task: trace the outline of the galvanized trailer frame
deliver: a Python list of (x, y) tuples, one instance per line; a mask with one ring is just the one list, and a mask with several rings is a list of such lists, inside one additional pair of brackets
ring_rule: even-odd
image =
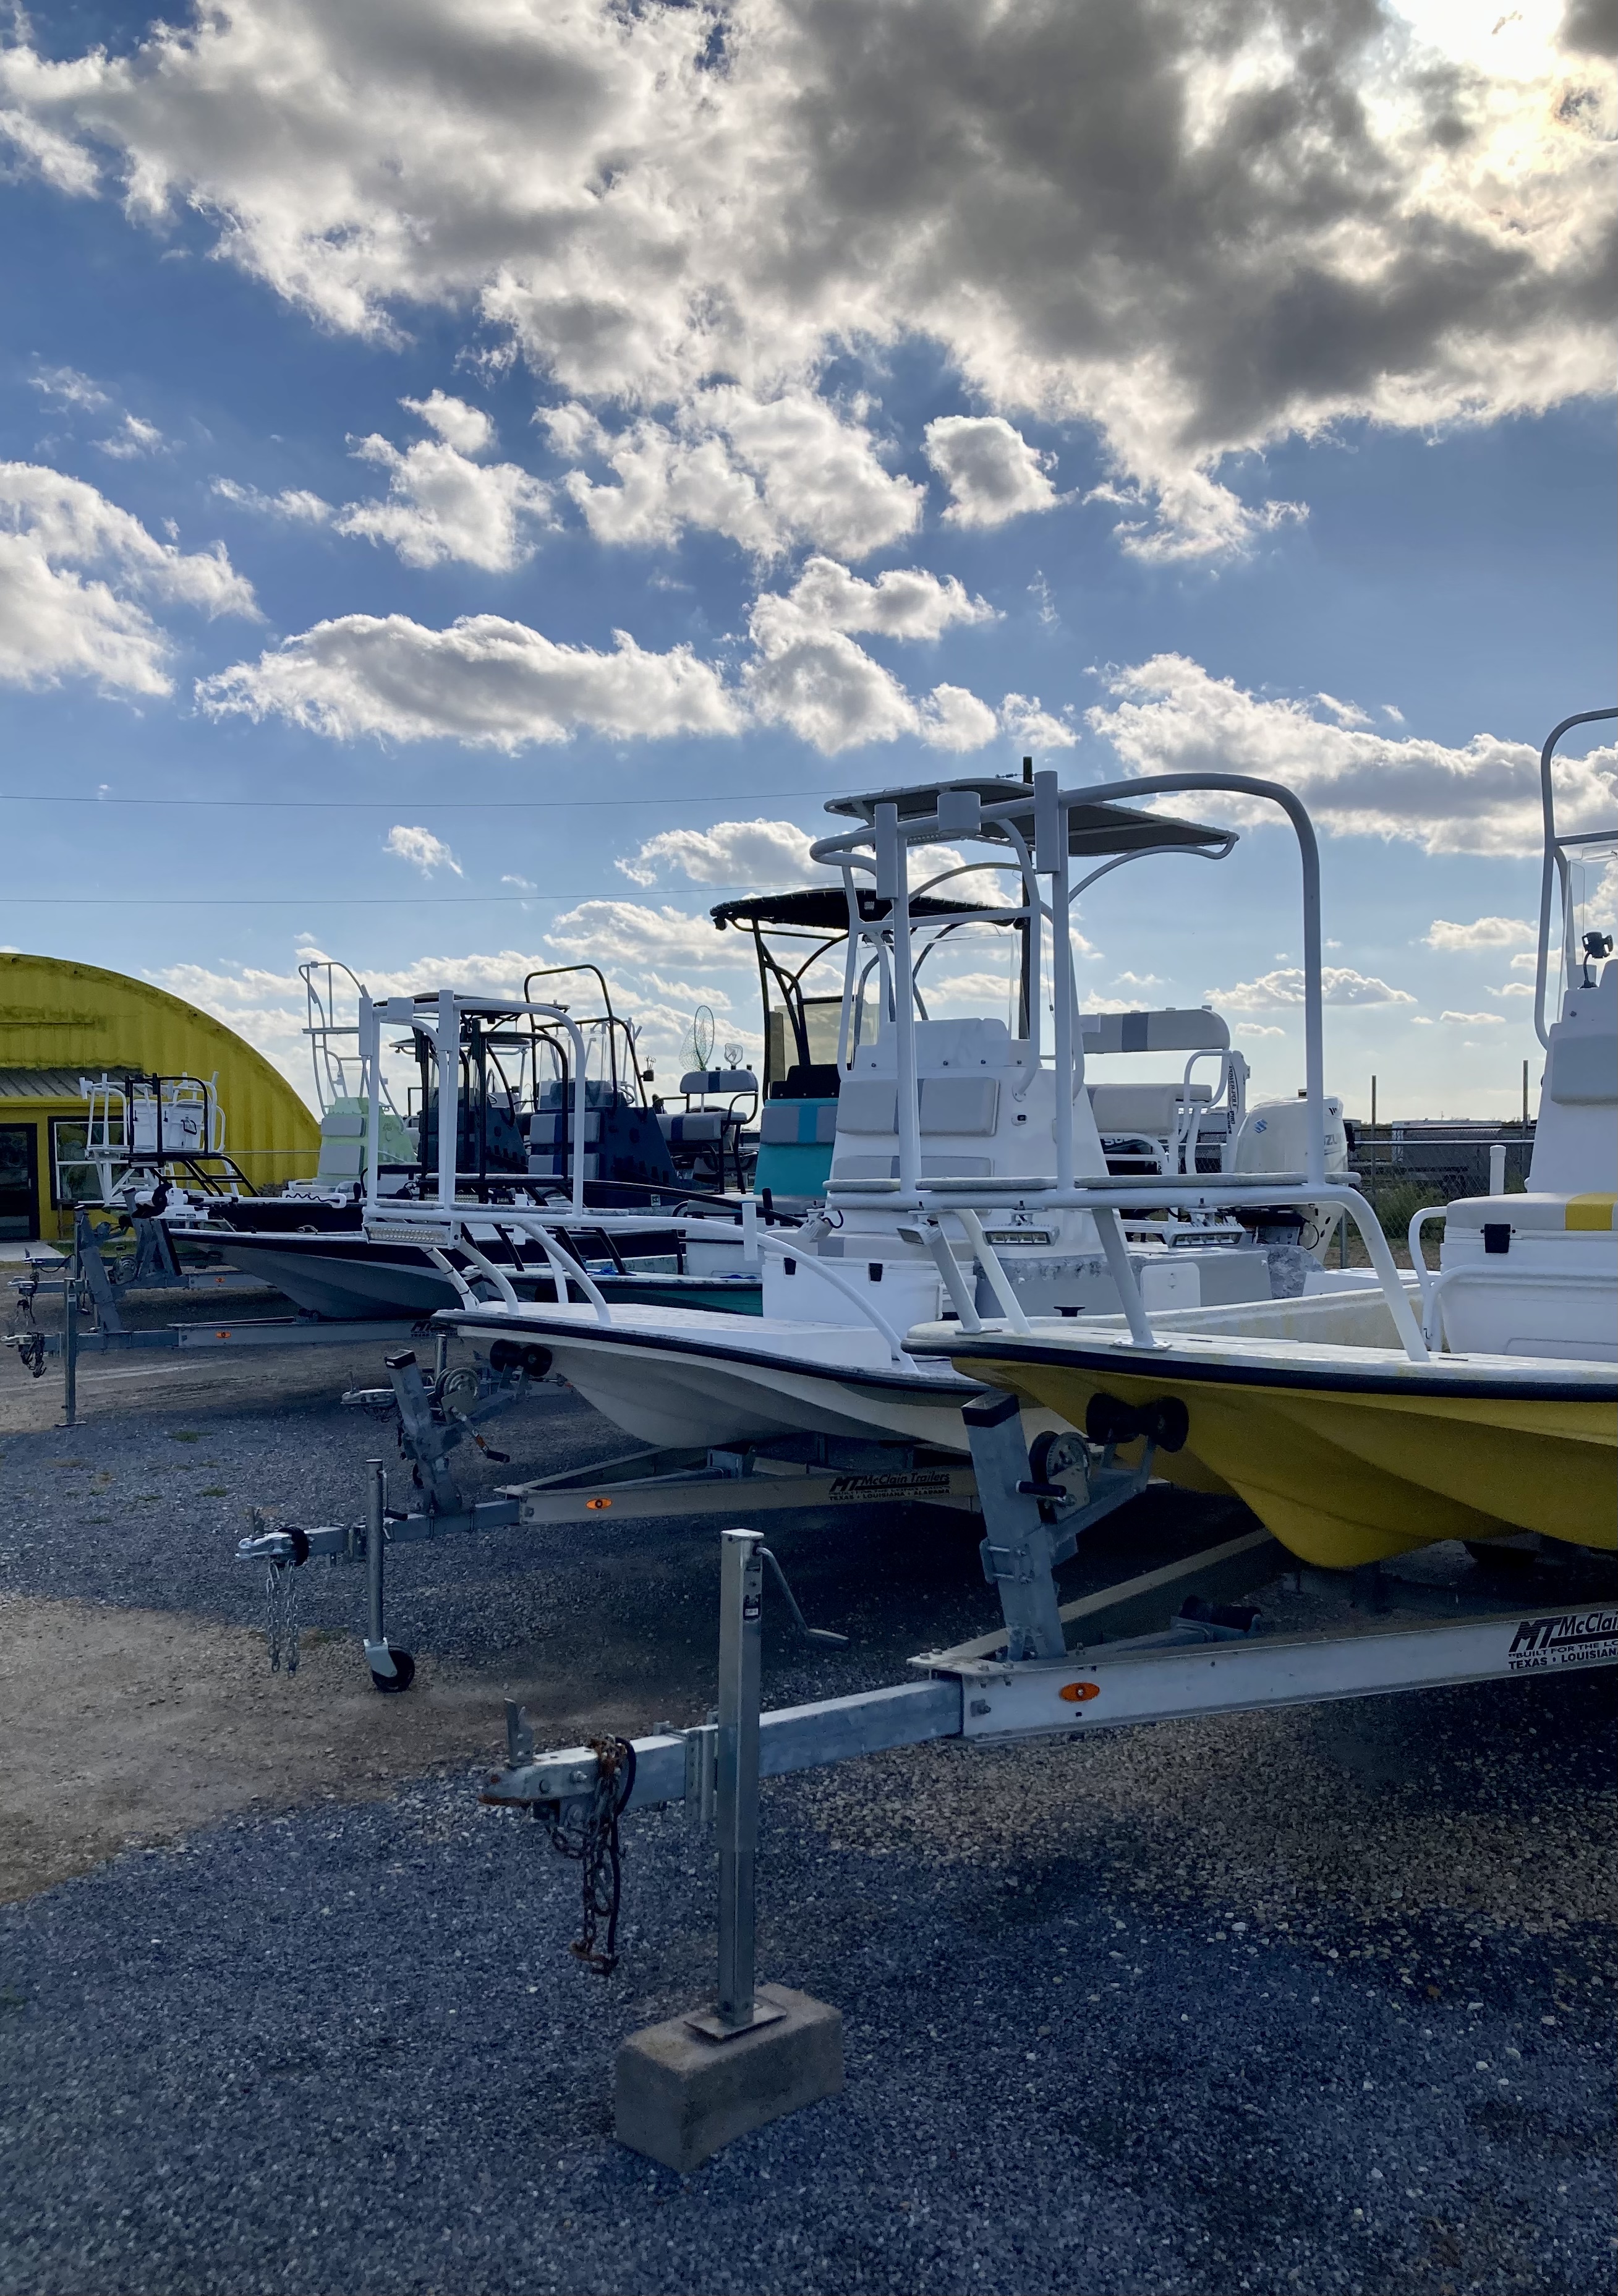
[[(530, 1808), (559, 1829), (588, 1813), (608, 1761), (632, 1780), (619, 1813), (679, 1803), (699, 1820), (717, 1816), (720, 1854), (717, 1997), (685, 2021), (720, 2047), (756, 2022), (754, 1873), (760, 1781), (874, 1753), (949, 1739), (987, 1747), (1199, 1716), (1316, 1703), (1480, 1681), (1549, 1676), (1618, 1663), (1618, 1600), (1526, 1610), (1401, 1580), (1378, 1564), (1345, 1575), (1301, 1570), (1261, 1529), (1062, 1607), (1050, 1573), (1087, 1527), (1123, 1504), (1150, 1475), (1151, 1440), (1139, 1468), (1119, 1469), (1108, 1446), (1087, 1445), (1059, 1483), (1028, 1457), (1012, 1397), (1000, 1396), (965, 1411), (985, 1524), (984, 1567), (1001, 1595), (1001, 1631), (911, 1661), (916, 1678), (838, 1698), (761, 1712), (758, 1685), (765, 1546), (753, 1529), (723, 1532), (720, 1697), (715, 1722), (632, 1740), (632, 1763), (609, 1741), (536, 1753), (527, 1714), (507, 1703), (508, 1765), (487, 1777), (479, 1799), (496, 1807)], [(1260, 1584), (1284, 1560), (1299, 1587), (1337, 1592), (1338, 1616), (1324, 1631), (1271, 1636), (1260, 1611), (1193, 1597), (1159, 1632), (1066, 1646), (1069, 1622), (1085, 1635), (1215, 1568)], [(1421, 1625), (1390, 1622), (1405, 1604), (1428, 1615)]]
[(280, 1617), (290, 1592), (286, 1577), (313, 1558), (365, 1566), (368, 1589), (364, 1651), (376, 1688), (389, 1693), (406, 1689), (414, 1674), (413, 1655), (388, 1639), (385, 1614), (386, 1554), (389, 1547), (498, 1529), (629, 1519), (731, 1518), (742, 1500), (752, 1513), (852, 1505), (919, 1504), (971, 1513), (977, 1505), (975, 1472), (959, 1456), (920, 1445), (800, 1436), (738, 1450), (642, 1448), (547, 1477), (505, 1486), (492, 1498), (468, 1503), (456, 1481), (449, 1456), (484, 1421), (523, 1393), (543, 1352), (508, 1343), (510, 1359), (446, 1373), (441, 1361), (429, 1381), (411, 1349), (386, 1357), (389, 1389), (355, 1391), (347, 1400), (396, 1409), (401, 1447), (413, 1462), (416, 1503), (404, 1510), (389, 1506), (387, 1472), (380, 1458), (368, 1463), (364, 1520), (342, 1525), (258, 1527), (238, 1545), (238, 1560), (265, 1566), (271, 1618)]
[[(13, 1286), (29, 1319), (37, 1292), (60, 1292), (63, 1302), (63, 1330), (53, 1333), (35, 1326), (7, 1335), (27, 1366), (39, 1378), (51, 1359), (60, 1359), (63, 1376), (62, 1427), (78, 1425), (78, 1365), (85, 1354), (241, 1351), (243, 1348), (397, 1344), (423, 1329), (421, 1319), (336, 1323), (301, 1314), (241, 1320), (174, 1323), (154, 1329), (130, 1329), (120, 1312), (123, 1295), (138, 1289), (218, 1290), (227, 1283), (260, 1293), (267, 1288), (236, 1277), (182, 1269), (159, 1222), (136, 1220), (135, 1226), (147, 1231), (139, 1240), (135, 1269), (126, 1282), (115, 1283), (83, 1207), (76, 1216), (73, 1255), (60, 1277), (23, 1279)], [(87, 1306), (95, 1318), (87, 1328), (82, 1319)]]

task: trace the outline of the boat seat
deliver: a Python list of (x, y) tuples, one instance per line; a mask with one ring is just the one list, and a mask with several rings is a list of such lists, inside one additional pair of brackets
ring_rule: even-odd
[(919, 1130), (922, 1134), (976, 1136), (994, 1135), (998, 1123), (999, 1082), (995, 1077), (968, 1075), (929, 1076), (920, 1079), (919, 1104)]
[(1505, 1225), (1516, 1234), (1606, 1233), (1618, 1228), (1618, 1193), (1595, 1192), (1583, 1193), (1531, 1193), (1456, 1200), (1447, 1206), (1447, 1226), (1450, 1231)]
[(746, 1094), (756, 1096), (758, 1092), (757, 1078), (748, 1070), (691, 1070), (682, 1076), (678, 1088), (683, 1095), (738, 1095)]
[[(1138, 1083), (1098, 1084), (1090, 1087), (1091, 1104), (1098, 1129), (1104, 1136), (1127, 1134), (1158, 1138), (1175, 1134), (1188, 1100), (1185, 1088), (1178, 1083)], [(1211, 1106), (1212, 1090), (1207, 1084), (1192, 1083), (1188, 1095), (1192, 1105)]]
[(778, 1100), (766, 1103), (760, 1114), (760, 1143), (773, 1145), (831, 1145), (836, 1136), (839, 1103), (835, 1100)]
[(891, 1135), (897, 1131), (897, 1086), (894, 1081), (872, 1076), (846, 1078), (839, 1095), (838, 1130), (844, 1134)]
[(727, 1128), (740, 1128), (740, 1117), (732, 1118), (723, 1111), (692, 1111), (685, 1112), (658, 1112), (658, 1123), (665, 1139), (674, 1144), (687, 1146), (712, 1144), (718, 1142)]

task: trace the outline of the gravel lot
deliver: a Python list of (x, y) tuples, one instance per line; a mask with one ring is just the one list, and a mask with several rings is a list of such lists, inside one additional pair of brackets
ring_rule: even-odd
[[(150, 1720), (139, 1768), (185, 1773), (153, 1846), (122, 1849), (86, 1825), (74, 1877), (0, 1911), (0, 2287), (39, 2296), (92, 2291), (1606, 2291), (1614, 2283), (1611, 2054), (1612, 1677), (1500, 1685), (1271, 1716), (1231, 1717), (987, 1755), (925, 1748), (765, 1789), (760, 1972), (839, 2005), (848, 2021), (846, 2095), (742, 2142), (685, 2180), (617, 2149), (609, 2137), (610, 2057), (618, 2037), (695, 2000), (711, 1985), (712, 1854), (674, 1812), (629, 1822), (624, 1964), (604, 1983), (570, 1963), (578, 1877), (520, 1817), (478, 1808), (472, 1788), (510, 1686), (550, 1722), (688, 1720), (712, 1697), (717, 1541), (700, 1525), (495, 1535), (398, 1556), (391, 1631), (426, 1661), (408, 1702), (364, 1693), (358, 1573), (311, 1570), (304, 1616), (323, 1640), (293, 1684), (265, 1674), (254, 1579), (230, 1559), (249, 1503), (315, 1521), (356, 1512), (362, 1466), (393, 1438), (334, 1398), (375, 1361), (339, 1362), (94, 1382), (70, 1436), (49, 1427), (54, 1398), (0, 1364), (1, 1652), (93, 1617), (103, 1658), (62, 1683), (61, 1764), (94, 1727), (101, 1678), (139, 1671), (167, 1619), (171, 1672), (212, 1651), (211, 1691)], [(855, 1636), (836, 1656), (765, 1636), (770, 1702), (892, 1679), (904, 1655), (991, 1622), (968, 1523), (869, 1512), (772, 1520), (770, 1532), (811, 1618)], [(486, 1431), (513, 1463), (478, 1462), (479, 1488), (607, 1455), (616, 1440), (574, 1398), (548, 1390)], [(1183, 1502), (1154, 1493), (1071, 1579), (1074, 1590), (1180, 1550), (1197, 1529)], [(223, 1771), (235, 1690), (249, 1746), (210, 1802), (198, 1783)], [(48, 1796), (51, 1731), (35, 1722), (31, 1793)]]

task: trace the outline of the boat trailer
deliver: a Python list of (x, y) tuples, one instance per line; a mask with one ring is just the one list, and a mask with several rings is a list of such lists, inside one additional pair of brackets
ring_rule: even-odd
[(407, 1689), (414, 1675), (413, 1654), (388, 1642), (385, 1618), (386, 1554), (389, 1547), (498, 1529), (652, 1518), (733, 1517), (742, 1505), (750, 1513), (854, 1505), (919, 1503), (971, 1513), (978, 1505), (975, 1471), (960, 1455), (919, 1444), (798, 1434), (736, 1448), (641, 1448), (578, 1469), (503, 1487), (491, 1498), (469, 1502), (455, 1479), (450, 1454), (470, 1439), (500, 1464), (507, 1462), (476, 1431), (551, 1372), (547, 1349), (496, 1339), (486, 1360), (445, 1369), (445, 1334), (439, 1332), (437, 1365), (427, 1374), (412, 1349), (386, 1356), (388, 1388), (350, 1390), (344, 1402), (396, 1417), (399, 1449), (412, 1462), (413, 1504), (404, 1509), (389, 1505), (388, 1476), (380, 1458), (367, 1463), (364, 1518), (342, 1526), (266, 1525), (258, 1515), (237, 1548), (238, 1560), (265, 1567), (270, 1664), (297, 1669), (297, 1573), (312, 1559), (366, 1566), (368, 1605), (363, 1650), (377, 1690), (391, 1693)]
[[(734, 2137), (841, 2088), (841, 2013), (786, 1987), (758, 1984), (755, 1952), (755, 1865), (760, 1780), (945, 1738), (993, 1747), (1045, 1737), (1077, 1738), (1117, 1726), (1608, 1666), (1618, 1661), (1618, 1603), (1524, 1613), (1369, 1567), (1344, 1576), (1300, 1567), (1262, 1529), (1065, 1606), (1058, 1603), (1051, 1569), (1072, 1554), (1083, 1531), (1146, 1486), (1156, 1442), (1176, 1430), (1148, 1427), (1140, 1464), (1120, 1468), (1115, 1456), (1127, 1406), (1116, 1406), (1104, 1441), (1074, 1436), (1041, 1464), (1026, 1449), (1015, 1398), (1001, 1395), (964, 1409), (985, 1521), (984, 1570), (1001, 1595), (1002, 1627), (977, 1641), (911, 1660), (912, 1679), (850, 1695), (761, 1712), (760, 1659), (764, 1564), (774, 1561), (756, 1529), (723, 1531), (718, 1707), (707, 1725), (539, 1753), (525, 1711), (507, 1702), (507, 1761), (480, 1789), (484, 1804), (529, 1810), (584, 1867), (586, 1918), (580, 1957), (604, 1972), (614, 1965), (620, 1881), (619, 1819), (644, 1808), (682, 1803), (692, 1821), (716, 1823), (719, 1851), (718, 1979), (715, 1998), (623, 2044), (615, 2072), (615, 2124), (621, 2141), (670, 2167), (688, 2171)], [(1287, 1571), (1294, 1593), (1336, 1593), (1340, 1611), (1329, 1629), (1277, 1633), (1260, 1610), (1191, 1595), (1159, 1630), (1102, 1640), (1103, 1622), (1116, 1629), (1213, 1569), (1250, 1591)]]
[[(103, 1249), (113, 1230), (92, 1222), (83, 1206), (76, 1210), (73, 1250), (59, 1274), (40, 1275), (41, 1262), (30, 1260), (29, 1275), (13, 1282), (24, 1329), (5, 1335), (35, 1378), (42, 1377), (48, 1361), (60, 1358), (63, 1378), (62, 1428), (78, 1426), (78, 1362), (86, 1354), (216, 1352), (272, 1346), (397, 1344), (421, 1331), (424, 1319), (340, 1323), (303, 1313), (276, 1317), (251, 1316), (226, 1323), (190, 1320), (153, 1328), (130, 1328), (121, 1310), (125, 1296), (136, 1291), (178, 1290), (190, 1293), (236, 1290), (262, 1294), (269, 1289), (229, 1269), (189, 1269), (180, 1261), (171, 1235), (160, 1218), (132, 1216), (136, 1250), (126, 1265), (110, 1262)], [(33, 1302), (40, 1293), (61, 1295), (64, 1317), (61, 1332), (44, 1331), (33, 1320)]]

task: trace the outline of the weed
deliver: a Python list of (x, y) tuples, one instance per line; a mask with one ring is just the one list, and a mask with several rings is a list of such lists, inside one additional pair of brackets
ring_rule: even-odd
[(180, 1443), (190, 1444), (198, 1442), (201, 1439), (200, 1432), (187, 1431), (171, 1431), (169, 1439)]
[(228, 1495), (228, 1487), (216, 1485), (202, 1488), (200, 1495), (209, 1496), (223, 1496)]

